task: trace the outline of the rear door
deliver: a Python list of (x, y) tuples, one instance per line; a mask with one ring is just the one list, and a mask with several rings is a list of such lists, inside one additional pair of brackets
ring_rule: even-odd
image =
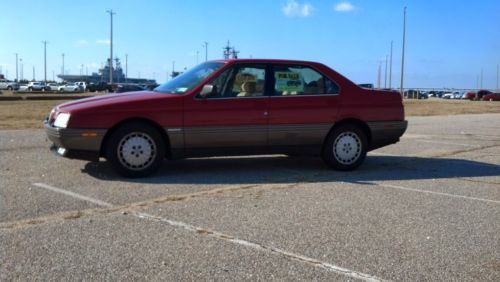
[(216, 89), (215, 93), (203, 99), (198, 95), (186, 98), (185, 105), (184, 124), (185, 146), (187, 150), (204, 148), (223, 149), (233, 149), (237, 148), (248, 149), (267, 146), (267, 111), (269, 98), (265, 94), (266, 65), (242, 64), (236, 64), (224, 71), (210, 82)]
[(274, 92), (269, 101), (269, 145), (275, 147), (321, 145), (325, 137), (331, 128), (337, 115), (339, 102), (339, 86), (333, 81), (312, 67), (307, 65), (287, 64), (275, 64), (272, 68), (272, 76), (274, 87)]

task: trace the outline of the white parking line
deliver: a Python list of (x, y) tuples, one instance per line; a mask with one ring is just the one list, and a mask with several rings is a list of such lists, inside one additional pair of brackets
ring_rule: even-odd
[[(248, 247), (259, 251), (268, 252), (273, 254), (277, 254), (289, 259), (305, 263), (312, 266), (319, 267), (328, 271), (355, 279), (366, 281), (388, 281), (371, 275), (355, 271), (332, 264), (297, 254), (292, 253), (278, 248), (264, 245), (241, 239), (215, 231), (209, 230), (182, 222), (170, 220), (162, 217), (155, 216), (145, 213), (134, 212), (132, 215), (138, 218), (143, 219), (152, 220), (164, 223), (174, 227), (181, 228), (185, 230), (199, 234), (204, 234), (211, 237), (238, 245)], [(34, 183), (31, 185), (46, 189), (54, 192), (63, 194), (71, 197), (105, 207), (113, 207), (112, 204), (66, 190), (41, 183)]]
[(423, 193), (432, 194), (451, 197), (478, 201), (487, 202), (498, 204), (500, 204), (500, 201), (485, 199), (466, 196), (452, 194), (439, 192), (410, 188), (396, 185), (386, 184), (376, 183), (372, 183), (378, 186), (387, 188), (403, 190), (407, 191)]
[(75, 198), (89, 202), (90, 202), (97, 205), (105, 207), (112, 207), (113, 205), (109, 203), (105, 202), (82, 195), (69, 191), (55, 187), (46, 184), (40, 183), (33, 183), (33, 185), (42, 188), (55, 192), (59, 193)]
[(419, 142), (423, 142), (436, 144), (451, 145), (459, 146), (474, 147), (482, 147), (479, 145), (475, 145), (462, 143), (446, 142), (431, 140), (419, 139)]

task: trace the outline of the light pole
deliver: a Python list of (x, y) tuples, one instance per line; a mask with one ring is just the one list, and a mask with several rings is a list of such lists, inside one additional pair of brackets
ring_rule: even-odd
[(204, 42), (205, 52), (205, 61), (209, 60), (208, 59), (208, 42)]
[(44, 45), (44, 81), (46, 84), (47, 80), (47, 72), (46, 55), (46, 46), (48, 42), (46, 41), (42, 41), (42, 42)]
[(385, 63), (385, 67), (384, 82), (384, 87), (386, 90), (387, 86), (387, 73), (388, 61), (388, 57), (386, 54)]
[(380, 90), (381, 86), (381, 62), (379, 61), (378, 69), (377, 80), (377, 88), (379, 88)]
[(126, 70), (125, 77), (125, 81), (127, 84), (128, 74), (128, 54), (125, 54), (126, 60)]
[(64, 71), (65, 73), (64, 68), (65, 68), (64, 63), (64, 59), (65, 55), (66, 54), (62, 53), (62, 70), (61, 74), (64, 75)]
[(110, 78), (109, 83), (112, 84), (113, 82), (113, 40), (113, 15), (116, 14), (113, 10), (107, 10), (106, 12), (110, 14), (111, 31), (110, 32), (110, 50), (109, 69), (109, 74)]
[(199, 62), (199, 52), (197, 49), (196, 54), (196, 64), (200, 63)]
[(401, 76), (400, 91), (401, 95), (404, 95), (403, 89), (404, 85), (403, 86), (404, 80), (404, 67), (405, 49), (405, 38), (406, 20), (406, 5), (404, 8), (404, 13), (403, 30), (403, 34), (402, 53), (401, 72)]
[(480, 88), (483, 89), (483, 68), (481, 68), (480, 83)]
[(18, 80), (18, 53), (15, 53), (16, 59), (16, 83)]
[(497, 74), (496, 87), (497, 92), (499, 89), (499, 64), (497, 64)]
[(391, 40), (390, 56), (389, 73), (389, 89), (391, 89), (392, 85), (391, 86), (392, 78), (392, 61), (393, 41)]
[(20, 64), (20, 79), (22, 82), (23, 78), (23, 67), (22, 58), (19, 58)]

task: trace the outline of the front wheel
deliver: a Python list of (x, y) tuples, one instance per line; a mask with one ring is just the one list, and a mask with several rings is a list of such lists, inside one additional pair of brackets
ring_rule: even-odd
[(135, 122), (125, 124), (121, 126), (115, 131), (111, 135), (106, 148), (106, 156), (116, 171), (123, 176), (132, 178), (148, 176), (156, 171), (160, 167), (165, 155), (165, 144), (163, 139), (159, 132), (153, 127), (144, 123)]
[(357, 126), (349, 124), (344, 124), (334, 129), (327, 138), (322, 155), (323, 159), (327, 164), (335, 169), (345, 171), (352, 170), (360, 166), (366, 157), (367, 149), (367, 138), (365, 133)]

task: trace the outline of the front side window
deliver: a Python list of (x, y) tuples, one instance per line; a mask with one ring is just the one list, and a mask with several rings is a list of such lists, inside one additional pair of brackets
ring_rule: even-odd
[(330, 79), (310, 67), (304, 66), (278, 65), (274, 67), (274, 72), (275, 86), (274, 88), (276, 96), (297, 95), (312, 95), (335, 94), (339, 94), (339, 86)]
[(219, 69), (225, 64), (221, 62), (205, 62), (176, 77), (176, 78), (161, 85), (154, 89), (155, 92), (184, 94), (189, 91), (198, 85), (202, 81)]
[(257, 97), (265, 95), (265, 82), (266, 72), (264, 66), (248, 66), (238, 65), (224, 71), (210, 82), (214, 87), (215, 91), (209, 96), (206, 98), (222, 98)]

